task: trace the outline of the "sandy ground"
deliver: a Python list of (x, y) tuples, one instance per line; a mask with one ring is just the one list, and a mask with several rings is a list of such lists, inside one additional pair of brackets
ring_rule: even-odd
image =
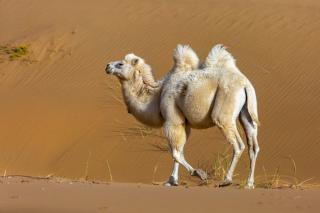
[[(1, 54), (0, 75), (0, 173), (39, 176), (51, 175), (72, 178), (86, 178), (90, 180), (110, 181), (111, 177), (117, 182), (140, 182), (149, 184), (153, 181), (163, 181), (168, 177), (171, 167), (171, 158), (165, 150), (165, 140), (154, 135), (160, 134), (160, 130), (153, 132), (140, 126), (127, 112), (122, 102), (118, 82), (104, 73), (106, 62), (121, 59), (126, 53), (133, 52), (143, 57), (152, 66), (157, 77), (163, 76), (172, 66), (172, 51), (178, 43), (190, 44), (203, 60), (212, 46), (217, 43), (224, 43), (234, 55), (239, 67), (252, 82), (257, 92), (261, 125), (259, 136), (261, 151), (257, 164), (257, 178), (279, 171), (281, 175), (296, 176), (301, 181), (309, 179), (318, 183), (320, 176), (319, 164), (320, 158), (320, 110), (319, 56), (320, 44), (320, 2), (316, 0), (301, 1), (289, 0), (224, 1), (210, 0), (195, 1), (169, 0), (160, 1), (98, 0), (87, 1), (45, 0), (0, 0), (0, 45), (27, 45), (29, 52), (23, 59), (11, 61)], [(210, 169), (217, 154), (225, 151), (229, 147), (220, 132), (216, 129), (194, 131), (186, 148), (186, 158), (196, 167)], [(247, 174), (248, 160), (245, 152), (236, 172), (242, 181)], [(205, 193), (214, 194), (216, 189), (208, 189)], [(168, 189), (159, 189), (161, 196)], [(109, 186), (117, 192), (119, 186)], [(182, 173), (182, 180), (188, 177)], [(153, 187), (145, 187), (147, 192)], [(133, 186), (127, 186), (129, 192)]]
[(233, 188), (195, 187), (179, 187), (171, 188), (141, 184), (100, 184), (73, 182), (65, 180), (36, 180), (28, 178), (14, 177), (16, 178), (0, 178), (0, 212), (11, 213), (21, 212), (26, 213), (51, 212), (124, 212), (132, 213), (139, 212), (191, 212), (256, 212), (282, 212), (306, 212), (310, 213), (319, 211), (320, 205), (320, 190), (269, 190), (265, 189), (249, 190), (241, 190)]

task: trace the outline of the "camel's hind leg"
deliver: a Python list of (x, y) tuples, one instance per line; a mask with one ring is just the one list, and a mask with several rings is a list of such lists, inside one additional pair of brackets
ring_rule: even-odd
[(247, 181), (247, 188), (251, 188), (250, 189), (254, 188), (254, 175), (256, 160), (258, 155), (259, 149), (259, 147), (257, 137), (258, 129), (257, 124), (253, 121), (252, 120), (246, 108), (243, 108), (243, 109), (240, 114), (240, 120), (246, 134), (248, 146), (249, 147), (248, 151), (250, 160), (250, 170), (249, 175)]
[(219, 185), (222, 186), (226, 186), (232, 184), (232, 180), (235, 169), (245, 147), (239, 134), (236, 125), (235, 121), (234, 123), (230, 124), (231, 125), (227, 124), (220, 123), (219, 126), (227, 140), (233, 147), (233, 156), (223, 183)]
[(214, 122), (222, 131), (227, 140), (233, 147), (233, 156), (223, 183), (219, 186), (223, 186), (230, 185), (232, 182), (233, 174), (235, 170), (237, 164), (245, 147), (243, 142), (237, 129), (236, 122), (238, 116), (245, 102), (245, 95), (244, 91), (239, 89), (237, 90), (226, 90), (222, 88), (218, 92), (216, 98), (215, 103), (212, 114), (212, 118)]

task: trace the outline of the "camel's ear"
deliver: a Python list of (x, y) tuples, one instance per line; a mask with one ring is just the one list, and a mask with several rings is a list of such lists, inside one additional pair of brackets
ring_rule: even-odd
[(131, 64), (134, 66), (138, 64), (139, 62), (139, 58), (135, 58), (131, 60)]

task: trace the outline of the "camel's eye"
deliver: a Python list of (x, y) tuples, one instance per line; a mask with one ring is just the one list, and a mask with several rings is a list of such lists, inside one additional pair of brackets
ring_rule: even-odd
[(123, 63), (118, 63), (116, 66), (117, 68), (121, 68), (123, 65)]

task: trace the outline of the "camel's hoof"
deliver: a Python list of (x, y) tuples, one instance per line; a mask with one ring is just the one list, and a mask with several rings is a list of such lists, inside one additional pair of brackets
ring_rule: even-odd
[(178, 186), (178, 183), (176, 182), (172, 183), (168, 181), (169, 182), (165, 182), (163, 185), (167, 187), (176, 186)]
[(254, 184), (248, 184), (243, 188), (248, 189), (254, 189), (255, 188)]
[(208, 178), (208, 176), (206, 172), (201, 169), (195, 169), (192, 174), (192, 176), (196, 176), (200, 178), (202, 180), (207, 180)]
[(228, 186), (232, 184), (232, 181), (230, 180), (224, 180), (223, 182), (219, 184), (219, 187), (224, 187)]
[(178, 186), (179, 185), (177, 180), (175, 180), (173, 176), (171, 176), (168, 181), (163, 184), (164, 186), (169, 187), (174, 186)]

